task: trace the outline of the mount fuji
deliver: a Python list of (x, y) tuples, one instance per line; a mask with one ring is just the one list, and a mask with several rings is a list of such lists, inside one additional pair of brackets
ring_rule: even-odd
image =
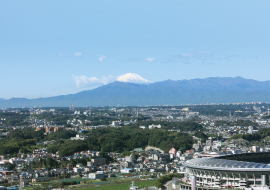
[(117, 77), (116, 81), (121, 82), (131, 83), (140, 84), (145, 84), (152, 83), (151, 81), (147, 80), (135, 73), (128, 73)]
[(245, 79), (241, 77), (214, 77), (202, 79), (182, 80), (174, 81), (170, 80), (152, 83), (136, 74), (132, 73), (128, 73), (117, 78), (117, 81), (107, 84), (91, 90), (87, 90), (74, 94), (64, 95), (45, 98), (32, 99), (20, 98), (14, 98), (7, 100), (0, 100), (0, 108), (38, 107), (68, 107), (70, 103), (77, 107), (84, 107), (113, 106), (119, 105), (126, 106), (164, 105), (194, 104), (219, 103), (250, 102), (270, 102), (270, 81), (258, 81), (249, 79)]

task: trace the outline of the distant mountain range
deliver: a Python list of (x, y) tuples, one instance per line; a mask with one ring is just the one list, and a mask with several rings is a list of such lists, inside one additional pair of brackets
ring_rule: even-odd
[(0, 99), (0, 108), (23, 107), (68, 107), (70, 103), (76, 106), (82, 107), (85, 106), (114, 106), (119, 105), (123, 106), (166, 105), (193, 104), (220, 103), (243, 102), (270, 102), (270, 81), (259, 81), (237, 77), (233, 78), (229, 77), (212, 77), (210, 78), (174, 81), (170, 80), (146, 84), (139, 84), (120, 82), (114, 82), (97, 88), (92, 90), (83, 91), (75, 94), (57, 96), (53, 97), (33, 99), (17, 98), (12, 98), (8, 100)]

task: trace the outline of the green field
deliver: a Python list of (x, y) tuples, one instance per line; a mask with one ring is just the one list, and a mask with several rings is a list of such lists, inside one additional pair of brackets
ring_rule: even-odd
[[(119, 184), (102, 185), (98, 186), (98, 185), (91, 187), (84, 188), (80, 188), (80, 190), (128, 190), (131, 184), (132, 180), (130, 181), (125, 183)], [(134, 182), (135, 186), (141, 187), (141, 188), (145, 187), (154, 186), (154, 184), (155, 180), (143, 180), (139, 181), (136, 181)]]
[(65, 189), (69, 188), (67, 189), (90, 190), (125, 190), (129, 189), (129, 188), (133, 180), (135, 185), (142, 188), (145, 187), (154, 186), (154, 184), (155, 180), (140, 180), (132, 178), (111, 178), (107, 181), (93, 180), (77, 178), (77, 179), (56, 180), (54, 181), (40, 183), (34, 184), (33, 182), (32, 186), (23, 188), (25, 190), (34, 190), (44, 188), (44, 189), (60, 187), (63, 185), (61, 185), (62, 181), (76, 181), (80, 184), (73, 185), (69, 185), (64, 187)]

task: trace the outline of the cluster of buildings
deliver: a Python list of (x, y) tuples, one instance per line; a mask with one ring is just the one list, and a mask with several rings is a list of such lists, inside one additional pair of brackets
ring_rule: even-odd
[[(200, 138), (193, 136), (193, 138), (196, 142), (191, 150), (184, 151), (173, 148), (167, 153), (153, 147), (149, 147), (144, 150), (140, 149), (134, 149), (129, 156), (123, 156), (119, 153), (110, 152), (108, 155), (114, 158), (117, 162), (106, 164), (105, 158), (93, 158), (100, 155), (98, 151), (81, 151), (67, 157), (60, 157), (57, 151), (55, 155), (47, 153), (46, 148), (34, 150), (32, 154), (19, 154), (16, 158), (8, 159), (4, 156), (0, 156), (0, 182), (9, 182), (24, 179), (29, 181), (38, 182), (50, 180), (50, 176), (56, 176), (66, 174), (75, 175), (82, 174), (85, 178), (96, 179), (111, 177), (118, 174), (122, 174), (148, 172), (159, 175), (165, 172), (174, 172), (186, 174), (182, 181), (173, 180), (174, 188), (189, 189), (193, 187), (196, 189), (218, 189), (222, 188), (257, 189), (269, 189), (270, 183), (270, 165), (257, 162), (260, 158), (266, 162), (269, 158), (270, 144), (266, 139), (264, 145), (259, 146), (248, 142), (242, 139), (238, 139), (229, 141), (227, 139), (236, 134), (252, 134), (257, 133), (260, 128), (270, 128), (270, 119), (264, 116), (269, 115), (269, 109), (259, 105), (256, 105), (231, 112), (231, 111), (225, 116), (201, 115), (199, 111), (192, 111), (192, 106), (182, 107), (152, 107), (130, 108), (112, 108), (108, 109), (102, 108), (95, 110), (72, 110), (72, 119), (67, 119), (65, 129), (77, 131), (86, 130), (92, 130), (101, 127), (118, 127), (136, 124), (139, 115), (145, 117), (145, 121), (160, 121), (179, 122), (186, 121), (192, 118), (203, 126), (206, 134), (212, 134), (221, 136), (220, 140), (210, 137), (204, 143)], [(88, 158), (89, 160), (86, 165), (78, 163), (73, 167), (55, 169), (40, 169), (23, 171), (24, 167), (38, 160), (40, 158), (52, 158), (58, 161), (64, 160), (71, 161), (78, 158)], [(53, 122), (35, 118), (34, 115), (39, 115), (44, 113), (57, 114), (61, 114), (53, 109), (48, 110), (38, 109), (31, 109), (28, 121), (32, 127), (36, 126), (36, 130), (45, 133), (49, 133), (64, 130), (63, 126), (53, 125)], [(0, 126), (3, 131), (2, 135), (6, 135), (10, 130), (20, 129), (26, 126)], [(83, 119), (87, 116), (100, 119), (100, 124), (93, 126), (89, 118)], [(79, 134), (74, 137), (70, 140), (85, 140), (89, 137)], [(236, 123), (239, 121), (249, 121), (250, 125), (231, 125), (228, 123)], [(102, 120), (103, 117), (110, 117), (115, 118), (105, 125)], [(162, 128), (162, 125), (153, 125), (146, 126), (150, 129)], [(125, 117), (130, 114), (130, 121), (122, 121), (120, 117)], [(16, 165), (14, 171), (8, 168), (9, 164)], [(238, 116), (242, 113), (250, 113), (250, 115)], [(54, 143), (55, 141), (47, 141), (46, 144)], [(181, 130), (169, 129), (173, 131), (179, 132)], [(5, 118), (1, 118), (1, 122), (5, 122)], [(191, 135), (194, 131), (186, 131)], [(139, 127), (143, 129), (146, 128), (144, 125)], [(216, 110), (216, 112), (221, 112), (221, 110)]]
[(40, 131), (44, 133), (49, 133), (58, 131), (62, 131), (65, 129), (63, 127), (53, 126), (48, 126), (44, 127), (42, 126), (40, 127), (36, 127), (36, 131)]
[[(160, 129), (161, 127), (161, 125), (160, 124), (156, 125), (152, 124), (150, 125), (148, 125), (149, 130), (150, 129), (154, 129), (156, 128)], [(139, 128), (143, 129), (147, 128), (144, 126), (139, 126)]]

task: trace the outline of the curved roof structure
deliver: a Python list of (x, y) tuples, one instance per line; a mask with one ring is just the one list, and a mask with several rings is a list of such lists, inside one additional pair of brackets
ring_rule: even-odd
[(254, 171), (252, 172), (259, 171), (269, 171), (270, 173), (270, 166), (266, 164), (249, 162), (243, 161), (239, 161), (223, 159), (211, 158), (199, 158), (197, 159), (193, 159), (186, 161), (183, 165), (190, 168), (204, 169), (209, 170), (215, 170), (234, 171)]

